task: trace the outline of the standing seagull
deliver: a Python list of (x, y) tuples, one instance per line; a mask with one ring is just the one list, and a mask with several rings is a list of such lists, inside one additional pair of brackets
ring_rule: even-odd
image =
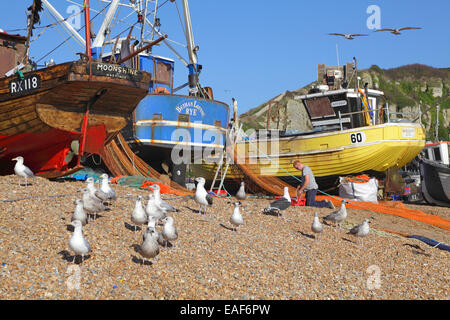
[(157, 231), (156, 226), (157, 220), (155, 217), (151, 216), (149, 216), (148, 219), (148, 224), (146, 230), (143, 235), (143, 240), (145, 240), (148, 235), (149, 237), (151, 231), (157, 234), (158, 235), (157, 240), (157, 241), (162, 247), (165, 243), (165, 242), (161, 233)]
[(354, 38), (352, 37), (359, 36), (369, 36), (366, 34), (350, 34), (334, 33), (329, 33), (329, 35), (340, 36), (342, 36), (349, 40), (353, 40)]
[(245, 192), (245, 184), (243, 180), (241, 183), (241, 185), (236, 195), (236, 198), (239, 200), (244, 200), (248, 197), (247, 196)]
[[(76, 253), (74, 255), (81, 254), (82, 256), (82, 263), (84, 260), (84, 255), (90, 252), (91, 250), (90, 246), (87, 240), (83, 237), (82, 230), (82, 225), (81, 221), (77, 220), (75, 220), (71, 222), (71, 224), (75, 229), (72, 236), (69, 241), (69, 248)], [(72, 261), (74, 264), (75, 260), (75, 255)]]
[(108, 201), (117, 199), (115, 191), (112, 189), (109, 183), (108, 177), (109, 176), (105, 173), (101, 175), (102, 179), (101, 187), (100, 190), (105, 193), (108, 197)]
[(78, 199), (75, 201), (76, 207), (72, 216), (71, 221), (77, 220), (81, 221), (83, 226), (85, 226), (87, 222), (87, 215), (83, 208), (84, 204), (82, 199)]
[(165, 242), (165, 246), (167, 247), (167, 243), (170, 241), (175, 241), (178, 237), (177, 229), (174, 225), (174, 221), (173, 218), (168, 216), (162, 220), (165, 222), (162, 232), (162, 236)]
[(195, 179), (198, 183), (197, 185), (195, 194), (194, 199), (200, 206), (199, 212), (202, 214), (202, 208), (204, 208), (204, 214), (206, 214), (207, 205), (212, 206), (213, 202), (213, 199), (211, 195), (207, 193), (207, 192), (204, 186), (206, 181), (203, 177), (199, 177)]
[(364, 219), (363, 223), (351, 229), (347, 234), (350, 234), (356, 236), (358, 240), (358, 238), (362, 238), (366, 237), (369, 233), (370, 232), (370, 228), (369, 223), (370, 223), (369, 219)]
[(159, 253), (159, 246), (157, 241), (158, 237), (158, 235), (155, 230), (151, 229), (153, 228), (148, 228), (146, 232), (146, 235), (144, 240), (140, 246), (139, 249), (139, 253), (143, 256), (143, 260), (142, 264), (144, 264), (147, 258), (155, 258)]
[(105, 210), (105, 207), (100, 199), (96, 197), (92, 197), (90, 191), (86, 188), (79, 190), (79, 192), (83, 192), (83, 206), (84, 210), (91, 214), (94, 214), (94, 221), (96, 217), (96, 214)]
[(291, 206), (291, 199), (289, 193), (289, 189), (290, 188), (286, 187), (284, 189), (284, 193), (283, 197), (280, 198), (271, 203), (268, 207), (264, 209), (264, 213), (267, 214), (277, 214), (280, 219), (281, 217), (281, 211), (283, 211), (287, 209)]
[(131, 220), (134, 224), (134, 232), (136, 235), (136, 231), (137, 225), (142, 225), (146, 223), (148, 218), (144, 209), (142, 205), (142, 196), (139, 195), (132, 213), (131, 216)]
[(24, 164), (24, 158), (21, 156), (20, 156), (13, 159), (12, 160), (16, 161), (15, 167), (14, 168), (15, 174), (21, 177), (24, 177), (25, 179), (25, 186), (27, 186), (27, 179), (28, 177), (32, 178), (34, 177), (34, 173), (26, 166)]
[(165, 211), (162, 210), (156, 205), (154, 193), (149, 195), (149, 200), (147, 203), (147, 205), (145, 210), (148, 217), (154, 217), (156, 221), (162, 220), (165, 216)]
[(402, 27), (404, 28), (399, 28), (395, 29), (391, 28), (387, 28), (375, 30), (375, 32), (386, 31), (390, 31), (392, 34), (399, 35), (401, 34), (400, 31), (406, 30), (423, 29), (419, 27)]
[(161, 200), (160, 186), (156, 184), (151, 186), (151, 189), (153, 189), (154, 193), (155, 204), (159, 207), (166, 212), (178, 212), (178, 209), (177, 209), (171, 205), (166, 201), (162, 199)]
[(235, 226), (234, 231), (237, 231), (241, 229), (239, 227), (244, 224), (243, 218), (240, 212), (239, 207), (240, 203), (239, 202), (235, 202), (235, 207), (232, 215), (230, 218), (230, 223), (234, 225)]
[(315, 239), (318, 239), (318, 235), (319, 234), (323, 232), (323, 227), (319, 220), (318, 213), (316, 212), (315, 211), (313, 223), (311, 227), (311, 230), (315, 233), (317, 234), (315, 237)]
[(109, 197), (108, 196), (106, 193), (95, 187), (95, 183), (93, 178), (91, 177), (89, 177), (86, 181), (87, 185), (87, 189), (89, 190), (92, 197), (96, 197), (97, 198), (103, 202), (108, 200)]
[(345, 200), (341, 200), (341, 205), (339, 209), (333, 212), (327, 216), (322, 219), (326, 220), (333, 221), (337, 223), (339, 226), (339, 230), (341, 227), (341, 222), (345, 220), (347, 216), (347, 212), (345, 204)]

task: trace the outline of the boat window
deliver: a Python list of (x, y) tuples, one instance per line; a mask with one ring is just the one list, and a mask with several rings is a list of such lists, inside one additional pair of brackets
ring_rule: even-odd
[(311, 119), (320, 118), (327, 116), (334, 116), (336, 115), (331, 105), (330, 101), (327, 97), (323, 97), (323, 98), (314, 99), (305, 101), (308, 111), (310, 115)]
[(178, 122), (189, 122), (189, 115), (187, 114), (179, 114), (178, 117)]
[(435, 161), (440, 161), (442, 160), (441, 158), (439, 145), (437, 148), (433, 148), (434, 158)]
[(162, 120), (162, 114), (160, 113), (154, 113), (152, 119), (153, 120)]
[(156, 82), (168, 85), (172, 84), (171, 83), (171, 65), (166, 63), (160, 62), (156, 62), (156, 71), (155, 75), (156, 79), (155, 80)]

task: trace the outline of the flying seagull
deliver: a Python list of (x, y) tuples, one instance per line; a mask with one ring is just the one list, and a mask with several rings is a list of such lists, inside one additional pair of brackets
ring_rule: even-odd
[[(212, 206), (213, 202), (213, 199), (211, 195), (207, 193), (207, 192), (204, 186), (205, 184), (205, 180), (203, 177), (199, 177), (195, 179), (198, 183), (197, 185), (195, 194), (194, 199), (199, 205), (200, 203), (200, 209), (199, 211), (201, 215), (202, 213), (206, 214), (207, 205)], [(204, 208), (204, 211), (201, 210)]]
[(340, 36), (342, 36), (349, 40), (353, 40), (355, 36), (369, 36), (366, 34), (350, 34), (334, 33), (329, 33), (329, 35)]
[(423, 29), (420, 27), (404, 27), (402, 28), (393, 29), (391, 28), (387, 28), (375, 30), (375, 32), (384, 31), (390, 31), (392, 34), (399, 35), (401, 34), (400, 31), (406, 30)]
[(15, 167), (14, 168), (15, 174), (21, 177), (24, 177), (25, 179), (25, 186), (27, 186), (27, 179), (28, 177), (33, 178), (34, 176), (33, 172), (26, 166), (24, 164), (24, 158), (21, 156), (20, 156), (13, 159), (12, 160), (16, 161)]
[(276, 200), (269, 205), (269, 207), (265, 208), (263, 213), (268, 214), (277, 214), (279, 218), (280, 216), (281, 218), (281, 211), (283, 211), (287, 209), (291, 206), (291, 199), (289, 193), (289, 188), (285, 186), (284, 191), (284, 196)]

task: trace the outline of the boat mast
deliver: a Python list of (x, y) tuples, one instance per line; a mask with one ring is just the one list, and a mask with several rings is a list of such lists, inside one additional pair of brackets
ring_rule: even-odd
[(86, 57), (87, 55), (89, 62), (91, 59), (91, 37), (90, 30), (91, 32), (90, 23), (90, 15), (89, 4), (89, 0), (85, 0), (84, 5), (85, 24), (86, 44)]
[(23, 63), (26, 65), (28, 64), (29, 58), (29, 53), (30, 43), (31, 33), (33, 28), (34, 22), (34, 14), (36, 7), (36, 5), (35, 0), (33, 0), (33, 3), (31, 7), (31, 11), (29, 17), (29, 22), (27, 35), (27, 39), (25, 51), (24, 59)]
[(188, 49), (189, 61), (188, 70), (189, 68), (189, 91), (191, 95), (196, 95), (198, 91), (197, 85), (198, 81), (198, 63), (196, 51), (198, 50), (194, 43), (194, 39), (192, 29), (190, 13), (188, 4), (188, 0), (183, 0), (183, 8), (185, 24), (187, 48)]
[[(110, 4), (110, 6), (107, 12), (102, 24), (92, 45), (92, 47), (94, 51), (94, 58), (98, 58), (101, 59), (100, 55), (106, 36), (110, 31), (109, 29), (113, 19), (118, 7), (120, 0), (113, 0)], [(86, 30), (88, 30), (87, 27)]]

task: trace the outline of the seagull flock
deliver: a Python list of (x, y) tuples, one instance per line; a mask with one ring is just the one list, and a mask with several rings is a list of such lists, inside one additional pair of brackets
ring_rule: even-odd
[[(412, 30), (423, 29), (419, 27), (404, 27), (402, 28), (395, 28), (397, 29), (391, 28), (387, 28), (375, 30), (375, 32), (389, 31), (390, 32), (395, 35), (400, 35), (401, 33), (401, 31), (408, 30)], [(349, 40), (354, 40), (355, 38), (353, 37), (364, 36), (368, 36), (368, 34), (352, 34), (334, 33), (330, 33), (327, 35), (340, 36), (344, 37)]]
[[(137, 251), (142, 255), (142, 265), (149, 259), (153, 259), (157, 257), (160, 251), (159, 247), (174, 247), (173, 243), (178, 239), (178, 232), (173, 218), (167, 214), (180, 211), (161, 198), (160, 186), (155, 184), (150, 187), (153, 192), (149, 194), (147, 204), (143, 205), (143, 197), (139, 195), (136, 200), (130, 218), (134, 226), (134, 232), (135, 238), (138, 226), (147, 225), (142, 236), (142, 242)], [(86, 187), (78, 191), (82, 193), (82, 198), (75, 201), (75, 208), (72, 215), (70, 225), (75, 228), (69, 242), (69, 247), (75, 254), (72, 261), (74, 264), (76, 255), (81, 255), (81, 263), (85, 256), (91, 252), (91, 246), (83, 235), (82, 228), (89, 223), (92, 215), (95, 222), (98, 213), (105, 211), (117, 197), (115, 192), (110, 185), (107, 174), (102, 174), (101, 188), (96, 188), (94, 179), (90, 176), (86, 181)], [(202, 216), (207, 214), (207, 207), (213, 206), (213, 197), (205, 190), (205, 180), (202, 176), (195, 179), (197, 183), (194, 200), (199, 206), (199, 212)], [(241, 201), (248, 199), (245, 190), (245, 183), (241, 182), (240, 188), (235, 196), (238, 201), (234, 203), (234, 208), (229, 221), (233, 226), (232, 230), (240, 234), (240, 227), (245, 223), (240, 211)], [(291, 207), (291, 200), (288, 187), (285, 187), (283, 196), (271, 203), (263, 210), (263, 214), (275, 215), (281, 218), (282, 212)], [(333, 222), (341, 228), (341, 224), (347, 217), (346, 201), (342, 199), (340, 208), (323, 217), (323, 221)], [(34, 177), (33, 172), (24, 165), (24, 158), (20, 156), (12, 160), (17, 161), (13, 171), (20, 177), (25, 178), (25, 187), (28, 179)], [(369, 219), (365, 219), (362, 224), (351, 229), (348, 233), (358, 238), (365, 238), (370, 232)], [(316, 235), (315, 240), (324, 230), (317, 213), (315, 212), (311, 229)], [(158, 231), (157, 226), (163, 224), (162, 230)]]

